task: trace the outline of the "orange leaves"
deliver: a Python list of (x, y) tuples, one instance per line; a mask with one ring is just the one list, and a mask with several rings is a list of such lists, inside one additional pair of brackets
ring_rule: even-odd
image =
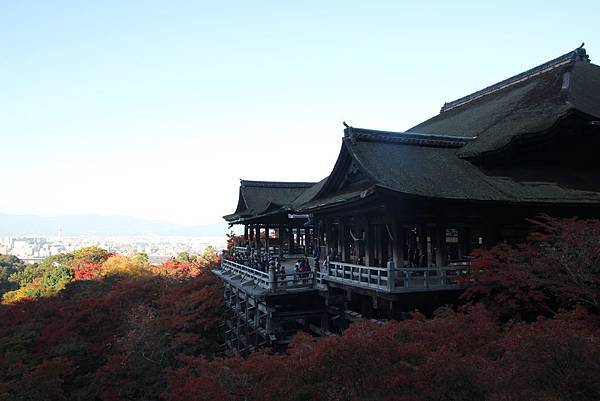
[(109, 257), (102, 265), (101, 276), (117, 276), (133, 278), (143, 278), (151, 275), (150, 267), (136, 259), (118, 254)]
[(102, 264), (90, 260), (82, 259), (76, 259), (71, 262), (71, 267), (73, 271), (73, 280), (90, 280), (95, 279), (99, 277), (102, 271)]
[(159, 275), (164, 276), (181, 279), (195, 277), (199, 274), (200, 270), (190, 262), (186, 261), (182, 261), (174, 259), (170, 259), (161, 265), (154, 267), (154, 272)]

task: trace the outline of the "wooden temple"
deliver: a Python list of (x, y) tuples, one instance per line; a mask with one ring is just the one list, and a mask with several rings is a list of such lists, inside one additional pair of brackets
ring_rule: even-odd
[(305, 214), (300, 214), (294, 209), (294, 205), (303, 203), (306, 196), (310, 196), (310, 190), (316, 183), (304, 182), (281, 182), (240, 180), (240, 184), (238, 204), (234, 213), (223, 217), (231, 225), (237, 224), (244, 226), (243, 241), (236, 243), (236, 246), (245, 248), (249, 246), (253, 249), (269, 252), (277, 251), (278, 255), (286, 252), (293, 255), (303, 249), (302, 254), (308, 251), (307, 244), (311, 244), (310, 237), (313, 228), (308, 224), (309, 215)]
[[(401, 318), (403, 313), (417, 308), (429, 312), (442, 305), (455, 302), (463, 288), (457, 278), (468, 271), (471, 252), (476, 248), (523, 240), (531, 229), (528, 219), (544, 213), (557, 217), (599, 218), (600, 209), (600, 67), (591, 63), (584, 49), (579, 48), (560, 57), (457, 100), (444, 104), (439, 114), (410, 129), (400, 132), (379, 131), (346, 126), (338, 158), (330, 175), (319, 183), (273, 183), (241, 181), (237, 212), (224, 218), (231, 224), (245, 224), (244, 244), (238, 252), (265, 250), (282, 255), (294, 253), (293, 239), (302, 236), (303, 254), (315, 257), (311, 261), (314, 268), (299, 281), (297, 275), (280, 276), (270, 267), (260, 271), (224, 258), (222, 268), (214, 272), (225, 281), (228, 308), (258, 322), (255, 331), (244, 329), (256, 337), (251, 343), (240, 340), (241, 326), (229, 323), (234, 340), (228, 347), (245, 351), (250, 346), (284, 344), (290, 333), (303, 329), (322, 335), (338, 331), (354, 318)], [(268, 235), (260, 242), (260, 228), (277, 228), (279, 249), (271, 249)], [(252, 313), (262, 301), (263, 312)]]

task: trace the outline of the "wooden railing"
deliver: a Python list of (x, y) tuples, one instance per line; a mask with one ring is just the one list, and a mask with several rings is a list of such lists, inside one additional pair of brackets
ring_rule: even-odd
[(319, 272), (305, 272), (277, 273), (273, 267), (266, 272), (223, 258), (221, 264), (221, 269), (241, 278), (245, 281), (251, 281), (257, 286), (272, 292), (307, 289), (325, 286), (328, 282), (341, 284), (384, 292), (408, 292), (460, 288), (458, 277), (466, 272), (465, 266), (416, 268), (393, 268), (393, 264), (386, 268), (365, 266), (342, 262), (330, 261), (327, 268)]
[(412, 268), (396, 269), (396, 278), (395, 283), (397, 287), (401, 287), (405, 289), (432, 289), (455, 288), (460, 287), (458, 277), (466, 272), (464, 268), (456, 267), (431, 267), (429, 268)]
[(336, 282), (341, 282), (346, 284), (372, 288), (384, 291), (388, 289), (388, 269), (376, 267), (358, 265), (354, 264), (330, 261), (327, 269), (323, 271), (324, 275), (324, 279)]
[(244, 279), (253, 281), (256, 285), (266, 289), (270, 288), (269, 287), (269, 274), (260, 270), (252, 268), (248, 266), (223, 258), (222, 258), (221, 262), (221, 266), (222, 270), (230, 272), (243, 278)]
[(400, 292), (404, 291), (455, 288), (459, 287), (458, 277), (465, 272), (465, 267), (439, 267), (417, 268), (401, 268), (397, 269), (392, 267), (384, 268), (359, 265), (334, 261), (330, 261), (328, 268), (320, 274), (319, 281), (329, 281), (387, 292)]
[(223, 258), (222, 257), (221, 268), (222, 270), (233, 274), (242, 278), (243, 280), (252, 281), (255, 285), (273, 292), (278, 291), (305, 289), (313, 288), (315, 285), (316, 273), (312, 272), (276, 273), (275, 269), (271, 268), (266, 272)]

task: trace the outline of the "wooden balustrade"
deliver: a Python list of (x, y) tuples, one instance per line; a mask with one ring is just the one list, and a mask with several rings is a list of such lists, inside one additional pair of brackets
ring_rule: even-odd
[(222, 270), (231, 272), (242, 277), (242, 278), (251, 280), (258, 286), (267, 289), (269, 288), (269, 274), (260, 270), (252, 268), (248, 266), (223, 258), (222, 257), (221, 266)]
[(388, 269), (376, 267), (358, 265), (354, 264), (330, 261), (328, 267), (327, 271), (324, 271), (325, 275), (324, 279), (333, 281), (342, 282), (351, 285), (356, 285), (360, 287), (368, 287), (384, 291), (388, 289)]
[(367, 266), (331, 261), (328, 268), (319, 279), (323, 282), (327, 280), (386, 292), (407, 292), (413, 290), (432, 290), (459, 287), (458, 276), (465, 273), (465, 266), (457, 267), (453, 266), (447, 267), (409, 268), (395, 268), (391, 267), (385, 268)]
[(230, 272), (243, 278), (251, 281), (256, 285), (271, 291), (279, 291), (314, 288), (315, 284), (316, 275), (313, 271), (307, 272), (277, 273), (273, 268), (266, 272), (223, 258), (221, 264), (221, 269)]
[(320, 272), (304, 272), (278, 273), (272, 268), (266, 272), (222, 258), (221, 270), (232, 273), (252, 282), (258, 286), (272, 292), (315, 288), (318, 283), (321, 288), (329, 282), (370, 289), (382, 292), (407, 292), (461, 288), (457, 278), (466, 272), (465, 267), (461, 266), (416, 268), (401, 268), (397, 269), (392, 267), (385, 268), (359, 265), (334, 261), (330, 261), (327, 268)]

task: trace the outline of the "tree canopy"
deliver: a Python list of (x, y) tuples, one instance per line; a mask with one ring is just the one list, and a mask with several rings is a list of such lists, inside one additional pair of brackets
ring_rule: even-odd
[(211, 400), (237, 401), (302, 400), (356, 401), (360, 400), (403, 401), (590, 401), (600, 399), (600, 335), (599, 284), (600, 221), (560, 220), (544, 217), (536, 222), (538, 229), (526, 243), (516, 245), (500, 244), (488, 251), (477, 251), (473, 270), (466, 280), (470, 287), (464, 295), (467, 305), (447, 308), (430, 319), (415, 311), (408, 320), (383, 322), (359, 321), (340, 334), (318, 339), (301, 332), (293, 338), (286, 354), (275, 354), (263, 349), (245, 358), (221, 352), (220, 322), (223, 308), (221, 286), (208, 270), (219, 261), (215, 251), (211, 249), (193, 259), (175, 258), (155, 267), (142, 257), (109, 254), (94, 248), (53, 257), (37, 265), (24, 265), (10, 258), (11, 283), (20, 287), (5, 294), (0, 313), (0, 400), (161, 400), (166, 401)]

